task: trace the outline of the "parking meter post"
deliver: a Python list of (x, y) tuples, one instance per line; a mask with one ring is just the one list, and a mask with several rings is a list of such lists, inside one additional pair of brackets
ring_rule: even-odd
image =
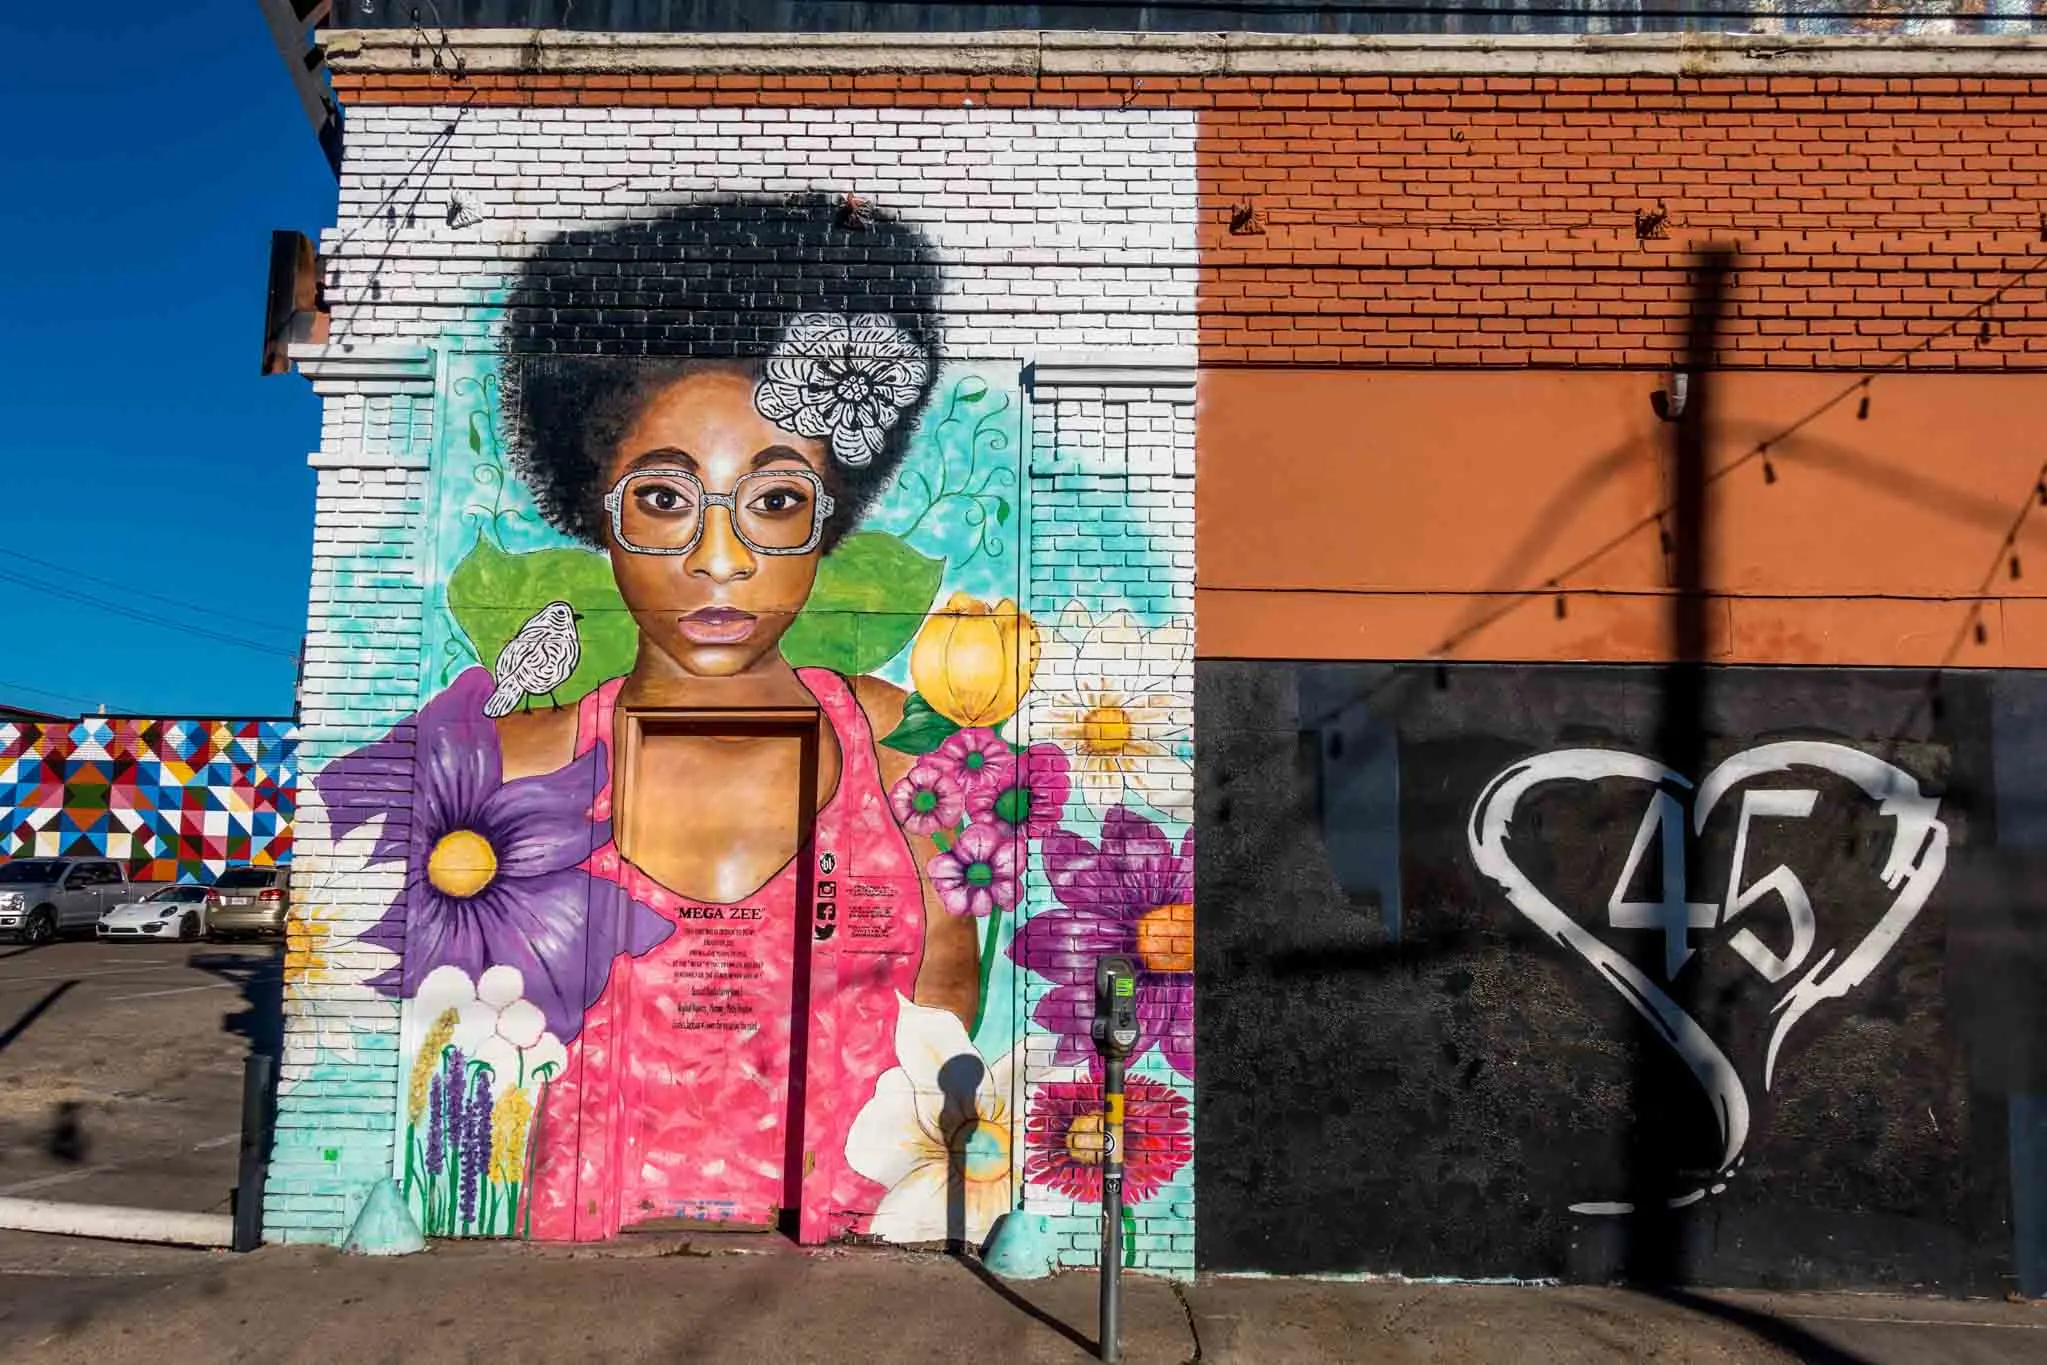
[(1113, 1052), (1105, 1058), (1102, 1262), (1100, 1285), (1100, 1359), (1111, 1362), (1117, 1361), (1120, 1323), (1120, 1271), (1124, 1257), (1122, 1235), (1122, 1205), (1124, 1122), (1124, 1060)]
[(1118, 1359), (1120, 1318), (1120, 1272), (1124, 1255), (1122, 1233), (1122, 1189), (1124, 1170), (1125, 1116), (1125, 1067), (1139, 1040), (1135, 1004), (1136, 964), (1128, 957), (1116, 956), (1097, 959), (1095, 979), (1095, 1013), (1091, 1029), (1092, 1041), (1103, 1059), (1104, 1089), (1101, 1162), (1103, 1175), (1101, 1248), (1099, 1358), (1112, 1363)]

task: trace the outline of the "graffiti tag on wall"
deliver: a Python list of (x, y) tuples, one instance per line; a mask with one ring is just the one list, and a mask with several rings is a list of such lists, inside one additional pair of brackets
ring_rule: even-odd
[[(1726, 759), (1697, 784), (1649, 759), (1617, 750), (1581, 748), (1554, 751), (1519, 761), (1491, 780), (1473, 810), (1467, 837), (1474, 862), (1521, 914), (1558, 945), (1577, 954), (1597, 980), (1616, 992), (1679, 1058), (1703, 1091), (1717, 1125), (1718, 1168), (1710, 1182), (1671, 1197), (1677, 1207), (1725, 1189), (1751, 1136), (1753, 1101), (1771, 1088), (1786, 1040), (1817, 1005), (1848, 996), (1877, 970), (1925, 905), (1946, 866), (1948, 834), (1936, 799), (1925, 794), (1913, 774), (1855, 748), (1816, 740), (1764, 744)], [(1561, 905), (1517, 862), (1515, 832), (1524, 801), (1539, 788), (1615, 781), (1641, 785), (1647, 801), (1605, 906)], [(1888, 832), (1877, 874), (1890, 896), (1860, 934), (1839, 932), (1791, 865), (1751, 856), (1764, 822), (1813, 820), (1822, 802), (1821, 776), (1859, 792)], [(1700, 954), (1723, 947), (1745, 961), (1773, 1019), (1758, 1065), (1745, 1073), (1711, 1029), (1675, 1000), (1671, 988)], [(1730, 805), (1736, 822), (1721, 898), (1695, 900), (1688, 870), (1688, 847)], [(1572, 1205), (1576, 1213), (1628, 1213), (1625, 1201), (1591, 1201)], [(1659, 868), (1653, 900), (1635, 890), (1651, 865)], [(1646, 968), (1637, 941), (1653, 940)]]

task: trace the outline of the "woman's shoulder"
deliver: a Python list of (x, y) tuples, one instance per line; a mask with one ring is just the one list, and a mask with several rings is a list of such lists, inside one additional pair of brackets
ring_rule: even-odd
[(909, 694), (904, 689), (877, 676), (859, 675), (847, 680), (878, 737), (892, 732), (901, 721)]
[(873, 740), (877, 765), (884, 781), (891, 784), (902, 776), (914, 760), (911, 756), (890, 748), (881, 742), (901, 725), (908, 694), (904, 689), (878, 677), (863, 675), (848, 680), (867, 720)]
[(578, 711), (574, 705), (514, 713), (495, 720), (502, 756), (504, 774), (507, 779), (555, 771), (569, 764), (575, 757)]

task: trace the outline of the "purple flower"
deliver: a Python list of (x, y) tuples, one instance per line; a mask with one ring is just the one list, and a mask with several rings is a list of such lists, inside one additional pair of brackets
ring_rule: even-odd
[(947, 912), (955, 916), (985, 917), (997, 909), (1013, 907), (1018, 899), (1018, 846), (1015, 834), (990, 824), (969, 824), (951, 850), (935, 857), (926, 868)]
[(609, 777), (607, 750), (600, 744), (555, 772), (504, 781), (497, 729), (480, 709), (493, 684), (489, 670), (471, 668), (417, 716), (405, 892), (367, 937), (395, 940), (402, 962), (370, 982), (381, 991), (411, 997), (432, 969), (451, 963), (475, 978), (501, 963), (519, 969), (527, 998), (542, 1010), (549, 1030), (566, 1043), (579, 1033), (583, 1011), (597, 998), (619, 953), (643, 954), (674, 931), (671, 924), (583, 865), (610, 837), (609, 821), (591, 817), (592, 804)]
[(1056, 832), (1070, 794), (1069, 761), (1057, 744), (1042, 743), (1029, 748), (1005, 764), (1000, 781), (981, 784), (966, 799), (967, 813), (974, 822), (991, 821), (1028, 837), (1042, 839)]
[(966, 807), (960, 783), (943, 767), (927, 760), (919, 760), (890, 791), (889, 802), (898, 822), (907, 834), (928, 835), (940, 829), (950, 829), (958, 824)]
[(445, 1087), (444, 1072), (436, 1071), (430, 1084), (427, 1133), (425, 1157), (428, 1174), (435, 1176), (439, 1175), (445, 1163), (445, 1154), (443, 1130), (445, 1103), (444, 1091)]
[(1009, 951), (1017, 963), (1057, 983), (1033, 1011), (1037, 1023), (1058, 1034), (1057, 1065), (1078, 1065), (1092, 1054), (1088, 1031), (1093, 1015), (1093, 975), (1096, 958), (1112, 954), (1130, 955), (1137, 963), (1136, 1008), (1141, 1032), (1136, 1057), (1154, 1045), (1181, 1076), (1193, 1077), (1193, 835), (1191, 829), (1177, 850), (1152, 821), (1120, 804), (1107, 815), (1099, 848), (1067, 830), (1057, 831), (1041, 843), (1047, 875), (1059, 906), (1033, 916), (1018, 929)]
[(944, 741), (931, 758), (953, 775), (969, 799), (981, 788), (1006, 784), (1012, 754), (1008, 744), (987, 727), (973, 727), (959, 730)]
[(475, 1220), (482, 1171), (490, 1158), (493, 1103), (490, 1071), (486, 1068), (477, 1068), (474, 1089), (469, 1102), (467, 1131), (462, 1135), (459, 1198), (460, 1220), (466, 1224)]
[(445, 1090), (444, 1109), (449, 1162), (454, 1173), (459, 1175), (463, 1143), (467, 1129), (465, 1099), (468, 1060), (460, 1048), (449, 1048), (445, 1061), (447, 1080)]

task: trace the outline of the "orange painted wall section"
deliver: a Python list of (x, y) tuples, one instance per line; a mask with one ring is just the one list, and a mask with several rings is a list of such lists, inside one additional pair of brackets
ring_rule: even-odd
[[(1203, 371), (1198, 406), (1197, 649), (1203, 657), (1629, 662), (1662, 660), (1668, 654), (1666, 568), (1656, 515), (1669, 504), (1667, 454), (1673, 429), (1650, 406), (1661, 375), (1637, 371), (1394, 372), (1264, 367)], [(1865, 418), (1853, 375), (1735, 372), (1715, 377), (1710, 508), (1711, 657), (1729, 663), (2047, 668), (2047, 506), (2026, 517), (2015, 540), (2018, 575), (2000, 546), (2034, 498), (2047, 452), (2047, 377), (2019, 374), (1882, 376), (1870, 384)], [(1836, 395), (1840, 402), (1787, 437), (1781, 433)]]

